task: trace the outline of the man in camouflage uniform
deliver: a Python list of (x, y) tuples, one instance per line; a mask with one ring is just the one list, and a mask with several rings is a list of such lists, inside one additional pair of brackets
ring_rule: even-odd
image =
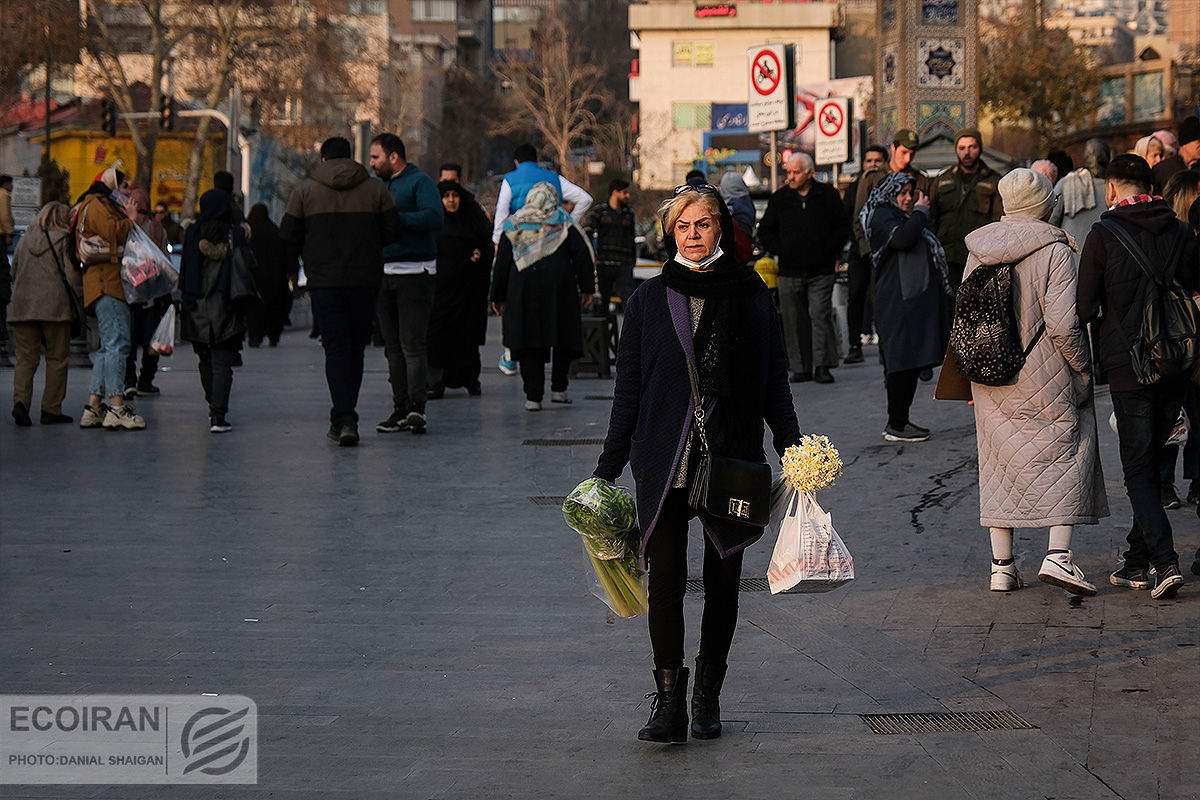
[(952, 286), (956, 289), (962, 280), (968, 251), (963, 240), (967, 234), (1001, 218), (1002, 206), (997, 186), (1001, 176), (981, 160), (982, 141), (980, 133), (973, 129), (962, 129), (956, 137), (955, 148), (958, 163), (943, 170), (934, 180), (931, 187), (931, 216), (929, 226), (944, 246)]

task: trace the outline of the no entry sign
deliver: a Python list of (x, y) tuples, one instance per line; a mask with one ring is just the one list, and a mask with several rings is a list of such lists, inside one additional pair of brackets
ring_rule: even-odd
[(840, 164), (849, 160), (849, 128), (847, 121), (849, 110), (849, 98), (828, 98), (815, 102), (816, 134), (814, 160), (819, 165)]
[(752, 132), (780, 131), (792, 127), (794, 123), (795, 105), (793, 54), (793, 46), (781, 44), (768, 44), (749, 48), (747, 52), (749, 72), (748, 109), (748, 120), (747, 129)]

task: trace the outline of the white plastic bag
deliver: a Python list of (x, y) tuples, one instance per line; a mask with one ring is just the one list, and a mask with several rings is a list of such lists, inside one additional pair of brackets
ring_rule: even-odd
[(1173, 445), (1182, 446), (1186, 444), (1190, 426), (1185, 412), (1181, 409), (1179, 416), (1167, 440), (1166, 445)]
[(170, 305), (162, 318), (153, 335), (150, 342), (150, 349), (152, 353), (162, 356), (172, 356), (174, 348), (176, 319), (176, 313), (174, 305)]
[(139, 226), (135, 225), (126, 242), (120, 273), (126, 300), (130, 304), (151, 302), (157, 298), (171, 293), (178, 281), (178, 275), (171, 263), (168, 255), (161, 250)]
[(787, 487), (785, 491), (778, 492), (772, 507), (772, 527), (777, 533), (777, 541), (770, 561), (767, 576), (772, 594), (785, 593), (805, 593), (829, 591), (854, 579), (853, 558), (832, 525), (831, 517), (818, 505), (812, 492), (803, 492)]

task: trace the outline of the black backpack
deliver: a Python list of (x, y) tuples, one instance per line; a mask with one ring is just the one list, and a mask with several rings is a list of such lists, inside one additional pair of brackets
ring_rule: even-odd
[(1174, 279), (1187, 236), (1181, 232), (1177, 233), (1176, 240), (1160, 274), (1154, 271), (1146, 254), (1120, 224), (1110, 218), (1095, 223), (1108, 231), (1122, 244), (1149, 279), (1143, 282), (1144, 294), (1141, 326), (1132, 342), (1119, 317), (1113, 316), (1117, 330), (1130, 355), (1132, 368), (1137, 379), (1142, 385), (1152, 385), (1164, 379), (1192, 374), (1200, 357), (1200, 313), (1190, 294)]
[(1027, 346), (1022, 348), (1013, 298), (1012, 273), (1015, 263), (1000, 263), (992, 265), (979, 265), (961, 284), (956, 295), (954, 316), (950, 333), (950, 345), (960, 374), (972, 382), (992, 386), (1005, 385), (1016, 376), (1045, 330), (1043, 323)]

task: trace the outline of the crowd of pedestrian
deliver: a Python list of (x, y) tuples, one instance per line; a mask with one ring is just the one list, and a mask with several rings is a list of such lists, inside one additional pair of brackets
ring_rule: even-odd
[[(991, 539), (990, 590), (1008, 592), (1025, 585), (1012, 553), (1015, 527), (1049, 529), (1038, 579), (1080, 596), (1098, 591), (1074, 560), (1075, 528), (1108, 516), (1095, 413), (1096, 385), (1108, 383), (1132, 522), (1122, 560), (1109, 574), (1110, 584), (1171, 598), (1184, 582), (1167, 509), (1180, 506), (1174, 475), (1182, 451), (1187, 503), (1200, 503), (1200, 430), (1194, 377), (1200, 370), (1200, 179), (1200, 120), (1191, 117), (1175, 132), (1155, 131), (1119, 155), (1098, 139), (1085, 144), (1080, 167), (1061, 150), (1003, 175), (985, 162), (983, 136), (972, 128), (955, 135), (955, 163), (930, 179), (911, 164), (921, 142), (911, 129), (865, 151), (864, 170), (844, 193), (819, 179), (811, 156), (796, 152), (758, 222), (744, 180), (729, 172), (714, 186), (699, 170), (689, 174), (657, 212), (668, 254), (660, 274), (634, 291), (635, 232), (628, 180), (612, 180), (604, 203), (543, 165), (531, 144), (517, 147), (491, 220), (466, 186), (459, 165), (443, 164), (436, 182), (410, 161), (401, 138), (384, 132), (370, 143), (369, 169), (353, 159), (350, 141), (336, 136), (320, 145), (321, 164), (292, 193), (278, 228), (260, 204), (243, 221), (230, 174), (219, 173), (199, 201), (199, 216), (183, 231), (117, 168), (105, 169), (73, 207), (48, 203), (15, 251), (10, 316), (17, 354), (12, 417), (18, 426), (31, 426), (33, 377), (45, 349), (41, 424), (72, 422), (62, 410), (71, 330), (94, 317), (99, 339), (80, 428), (144, 429), (128, 399), (156, 394), (153, 337), (172, 300), (164, 295), (130, 303), (123, 288), (122, 255), (127, 238), (139, 228), (160, 249), (182, 244), (177, 296), (181, 337), (194, 346), (212, 433), (228, 433), (233, 374), (243, 346), (277, 345), (291, 306), (290, 279), (302, 257), (330, 400), (328, 439), (345, 448), (360, 443), (358, 403), (367, 346), (376, 334), (382, 338), (393, 406), (376, 432), (424, 434), (430, 427), (426, 403), (458, 388), (478, 397), (489, 308), (502, 318), (501, 373), (521, 376), (527, 413), (542, 410), (550, 364), (549, 402), (567, 405), (571, 363), (584, 354), (583, 313), (616, 298), (624, 309), (611, 421), (595, 477), (614, 482), (628, 464), (635, 480), (643, 555), (649, 565), (649, 620), (657, 698), (641, 739), (673, 743), (689, 736), (682, 645), (687, 523), (698, 515), (705, 527), (705, 606), (689, 730), (696, 739), (720, 736), (719, 700), (736, 618), (741, 552), (762, 534), (761, 527), (728, 526), (695, 504), (693, 483), (707, 468), (708, 447), (747, 461), (763, 462), (764, 423), (779, 454), (799, 439), (791, 383), (833, 384), (837, 365), (864, 362), (863, 345), (878, 342), (886, 393), (884, 440), (920, 444), (933, 434), (909, 417), (919, 383), (939, 368), (962, 376), (975, 414), (981, 524)], [(1016, 351), (1015, 367), (995, 380), (971, 370), (972, 350), (991, 353), (1000, 338)], [(951, 341), (969, 309), (991, 301), (1004, 329)], [(848, 277), (848, 346), (844, 352), (832, 302), (840, 261)], [(751, 267), (754, 240), (777, 261), (778, 287), (772, 294)], [(1188, 435), (1167, 444), (1186, 419)]]

